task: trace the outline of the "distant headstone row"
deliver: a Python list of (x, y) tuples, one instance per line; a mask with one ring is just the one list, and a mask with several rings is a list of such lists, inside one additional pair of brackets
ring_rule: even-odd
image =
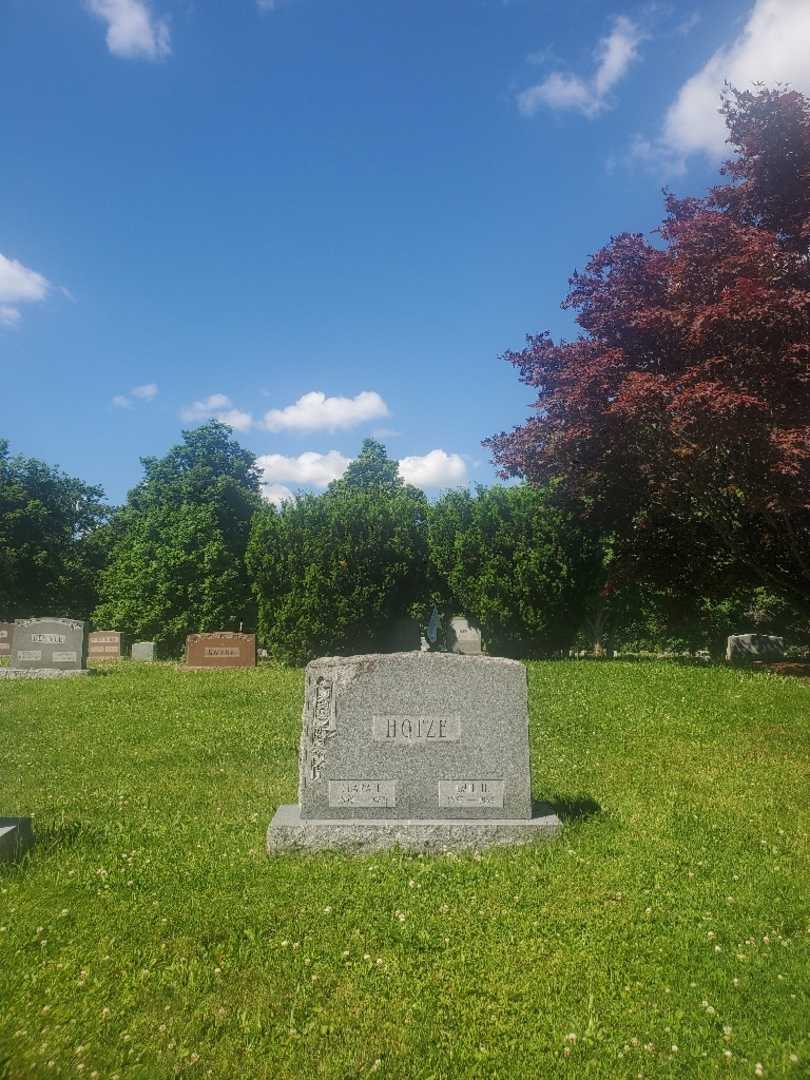
[[(85, 621), (65, 618), (33, 618), (17, 620), (13, 623), (0, 623), (0, 656), (10, 656), (11, 670), (72, 671), (86, 671), (88, 660), (118, 660), (124, 658), (126, 651), (124, 635), (116, 631), (97, 631), (87, 634)], [(155, 660), (155, 646), (154, 642), (139, 642), (132, 645), (132, 660)]]

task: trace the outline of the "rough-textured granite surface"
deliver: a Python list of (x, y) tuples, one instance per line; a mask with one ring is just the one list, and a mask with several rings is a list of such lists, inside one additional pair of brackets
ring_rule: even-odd
[(521, 845), (549, 840), (558, 835), (561, 829), (560, 819), (546, 808), (538, 807), (534, 817), (527, 819), (490, 821), (447, 819), (429, 819), (303, 820), (296, 805), (280, 806), (267, 832), (267, 850), (270, 855), (287, 852), (329, 850), (353, 853), (369, 853), (395, 847), (414, 852), (440, 853), (444, 851), (476, 850), (491, 846)]
[(527, 683), (524, 666), (510, 659), (437, 653), (406, 652), (317, 659), (307, 666), (302, 738), (300, 747), (299, 802), (302, 819), (441, 819), (464, 820), (530, 819), (532, 813), (528, 739)]
[(31, 819), (27, 817), (6, 817), (0, 816), (0, 861), (10, 861), (19, 857), (33, 845), (34, 840)]

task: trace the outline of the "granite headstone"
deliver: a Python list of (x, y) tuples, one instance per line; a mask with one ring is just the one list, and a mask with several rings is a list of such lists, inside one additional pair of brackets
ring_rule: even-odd
[(19, 857), (33, 845), (34, 839), (30, 817), (8, 817), (0, 816), (0, 861), (11, 861)]
[(0, 622), (0, 657), (7, 657), (11, 655), (14, 630), (14, 623)]
[(755, 660), (773, 661), (783, 659), (785, 646), (783, 637), (751, 633), (751, 634), (732, 635), (727, 638), (726, 660), (730, 663), (749, 663)]
[(463, 655), (481, 655), (482, 651), (481, 631), (464, 617), (456, 616), (449, 620), (446, 636), (448, 652)]
[(124, 657), (124, 636), (118, 631), (93, 631), (88, 636), (88, 659), (103, 660), (117, 660)]
[(18, 670), (33, 669), (80, 670), (86, 669), (87, 638), (83, 621), (61, 618), (34, 618), (15, 621), (11, 667)]
[(156, 657), (156, 647), (155, 642), (142, 641), (133, 643), (131, 650), (131, 659), (135, 661), (148, 662), (154, 661)]
[(184, 670), (251, 667), (256, 667), (256, 639), (255, 634), (231, 632), (190, 634), (186, 640), (186, 654)]
[(328, 848), (371, 850), (397, 845), (413, 850), (478, 847), (489, 844), (525, 843), (557, 833), (560, 821), (546, 809), (534, 811), (531, 798), (526, 674), (523, 666), (509, 659), (439, 653), (412, 652), (324, 658), (311, 662), (306, 669), (305, 700), (299, 759), (299, 805), (279, 807), (268, 831), (268, 851)]

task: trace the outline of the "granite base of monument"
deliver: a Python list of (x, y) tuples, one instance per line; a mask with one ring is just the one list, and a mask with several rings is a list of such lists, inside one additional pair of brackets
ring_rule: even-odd
[(12, 861), (22, 856), (33, 845), (34, 841), (31, 818), (27, 817), (0, 817), (0, 861)]
[(330, 850), (370, 852), (394, 846), (413, 851), (473, 850), (492, 845), (524, 844), (555, 837), (562, 825), (549, 807), (533, 804), (529, 758), (526, 668), (506, 658), (410, 652), (322, 658), (307, 665), (299, 763), (299, 804), (279, 807), (267, 832), (267, 852)]
[(279, 807), (267, 831), (268, 854), (302, 851), (334, 850), (355, 853), (370, 853), (396, 847), (406, 851), (440, 853), (445, 851), (478, 850), (485, 847), (523, 845), (554, 838), (560, 833), (562, 826), (560, 819), (548, 806), (538, 805), (532, 817), (527, 819), (478, 820), (472, 819), (302, 819), (298, 804), (287, 804)]

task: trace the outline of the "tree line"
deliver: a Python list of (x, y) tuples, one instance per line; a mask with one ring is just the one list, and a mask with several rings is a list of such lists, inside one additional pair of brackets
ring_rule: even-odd
[(48, 613), (92, 618), (96, 625), (158, 642), (166, 655), (177, 655), (188, 632), (253, 627), (279, 660), (297, 664), (317, 655), (378, 648), (393, 620), (407, 613), (425, 621), (433, 605), (478, 621), (492, 652), (518, 656), (550, 655), (576, 648), (706, 648), (716, 655), (730, 631), (780, 632), (805, 643), (810, 625), (810, 101), (792, 90), (728, 91), (723, 104), (733, 156), (721, 170), (726, 180), (702, 198), (666, 198), (666, 215), (653, 245), (640, 235), (617, 235), (572, 277), (564, 306), (577, 311), (577, 340), (554, 342), (547, 333), (530, 336), (524, 349), (504, 356), (538, 395), (531, 420), (486, 441), (508, 485), (449, 492), (433, 503), (402, 480), (383, 446), (369, 439), (343, 476), (319, 495), (303, 494), (277, 508), (263, 501), (255, 459), (215, 420), (187, 433), (163, 458), (142, 458), (144, 476), (119, 509), (108, 508), (99, 489), (0, 445), (0, 619)]

